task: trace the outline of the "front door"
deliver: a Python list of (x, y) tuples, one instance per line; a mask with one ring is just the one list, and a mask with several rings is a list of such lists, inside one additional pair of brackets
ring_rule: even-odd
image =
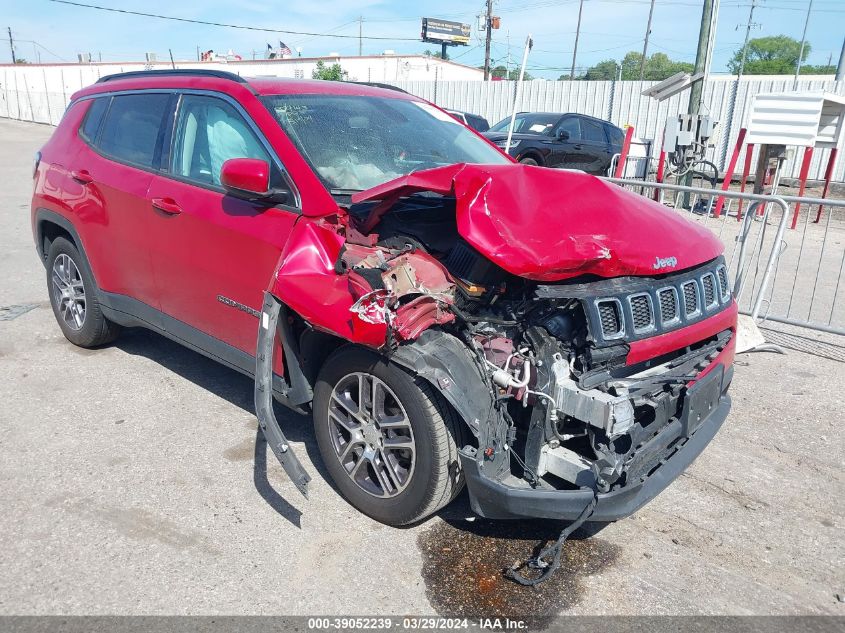
[(249, 354), (255, 352), (258, 313), (261, 309), (264, 291), (268, 286), (284, 245), (299, 214), (293, 208), (257, 204), (226, 194), (219, 181), (222, 164), (230, 158), (256, 158), (270, 162), (272, 184), (278, 184), (283, 177), (280, 165), (263, 141), (261, 133), (239, 106), (222, 97), (199, 94), (184, 94), (180, 99), (173, 129), (173, 139), (164, 175), (154, 178), (148, 193), (148, 204), (155, 213), (155, 232), (151, 255), (165, 318), (165, 327), (181, 338), (189, 338), (190, 330), (184, 336), (177, 331), (188, 326)]

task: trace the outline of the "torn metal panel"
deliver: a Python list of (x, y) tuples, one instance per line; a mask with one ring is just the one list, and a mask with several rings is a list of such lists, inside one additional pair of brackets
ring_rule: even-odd
[(458, 164), (413, 173), (353, 195), (354, 202), (379, 200), (361, 227), (366, 232), (371, 231), (396, 201), (417, 192), (427, 191), (455, 198), (458, 231), (463, 238), (494, 263), (510, 273), (534, 280), (555, 281), (586, 274), (610, 277), (625, 275), (652, 275), (670, 270), (656, 270), (655, 261), (672, 261), (678, 271), (692, 267), (719, 256), (723, 248), (712, 232), (641, 196), (583, 173), (532, 168), (519, 165), (478, 165)]

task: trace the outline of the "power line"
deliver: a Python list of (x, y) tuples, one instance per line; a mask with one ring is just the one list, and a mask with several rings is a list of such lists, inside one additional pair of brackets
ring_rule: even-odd
[[(68, 0), (48, 0), (48, 1), (61, 4), (105, 11), (187, 23), (254, 31), (309, 36), (351, 39), (358, 39), (359, 35), (351, 35), (309, 32), (267, 28), (216, 22), (156, 14), (75, 2)], [(419, 41), (418, 38), (366, 36), (361, 39), (396, 41)]]

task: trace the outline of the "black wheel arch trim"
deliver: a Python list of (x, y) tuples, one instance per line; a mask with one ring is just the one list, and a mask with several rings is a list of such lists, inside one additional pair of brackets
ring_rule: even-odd
[(387, 357), (411, 373), (419, 376), (431, 384), (447, 401), (464, 421), (475, 437), (486, 434), (488, 420), (494, 405), (487, 379), (482, 373), (465, 344), (456, 337), (439, 330), (426, 330), (416, 341), (400, 346)]
[(72, 222), (65, 217), (54, 211), (42, 207), (38, 207), (35, 213), (35, 234), (36, 248), (40, 259), (45, 266), (47, 253), (44, 252), (44, 234), (43, 225), (48, 222), (56, 225), (67, 231), (73, 239), (80, 253), (85, 259), (90, 269), (90, 262), (88, 262), (83, 242), (78, 232)]

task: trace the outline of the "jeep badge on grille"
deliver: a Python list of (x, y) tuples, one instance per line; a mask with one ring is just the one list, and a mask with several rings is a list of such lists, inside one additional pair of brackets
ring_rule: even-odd
[(658, 270), (665, 268), (673, 268), (677, 266), (677, 258), (673, 256), (672, 257), (664, 258), (656, 257), (656, 260), (653, 266), (653, 269)]

